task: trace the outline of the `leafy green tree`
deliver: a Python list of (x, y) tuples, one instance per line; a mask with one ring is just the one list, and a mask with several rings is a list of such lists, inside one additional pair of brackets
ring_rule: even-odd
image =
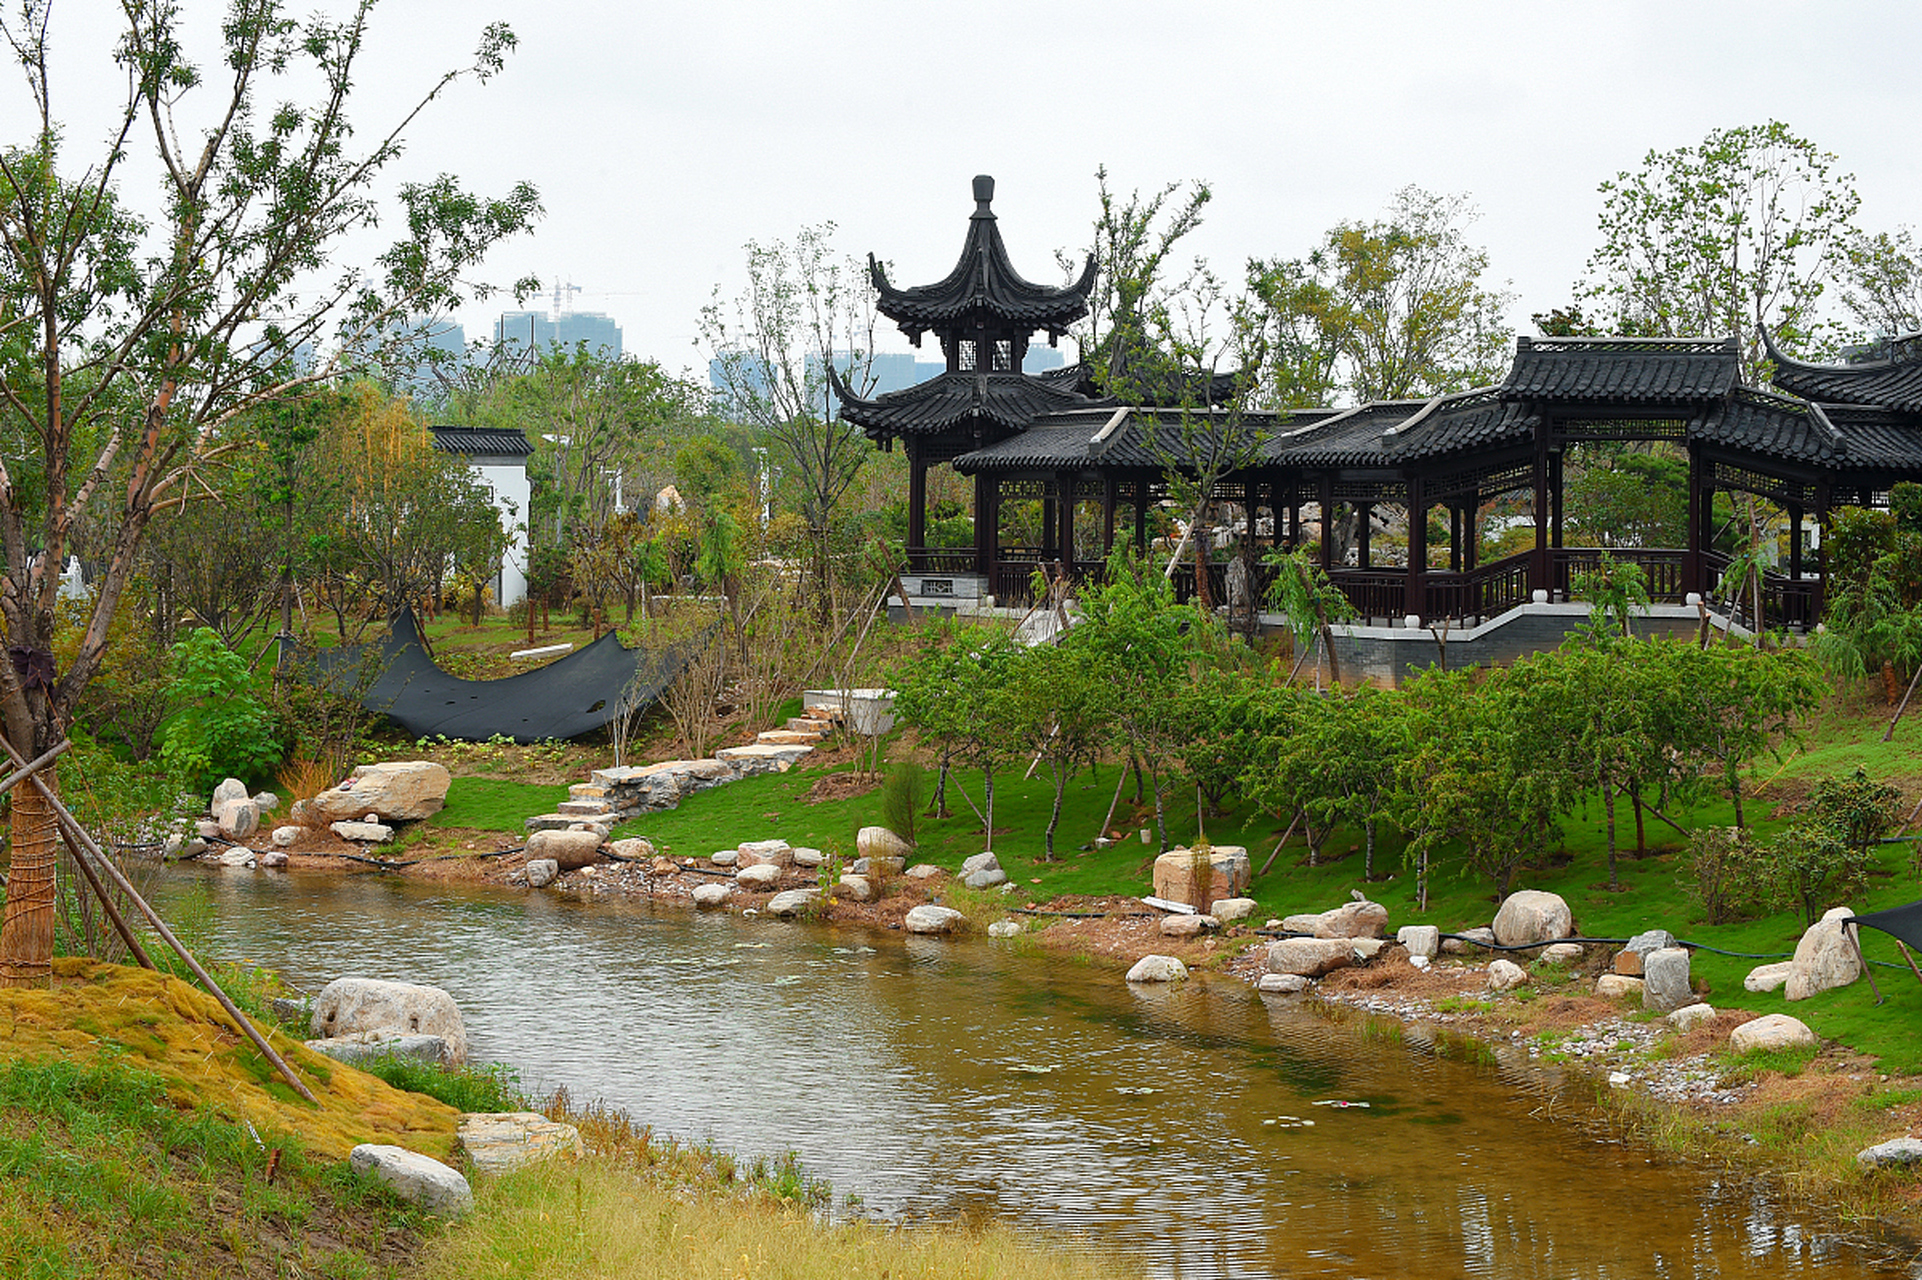
[(1077, 769), (1096, 760), (1107, 720), (1113, 709), (1111, 691), (1101, 671), (1085, 648), (1065, 641), (1058, 644), (1040, 644), (1016, 652), (1009, 663), (1006, 707), (1010, 730), (1026, 751), (1047, 765), (1053, 793), (1049, 820), (1044, 833), (1044, 861), (1055, 861), (1055, 837), (1062, 812), (1068, 780)]
[(1578, 545), (1636, 548), (1687, 546), (1687, 465), (1684, 459), (1666, 453), (1586, 446), (1573, 455), (1579, 464), (1570, 466), (1566, 475), (1566, 512), (1570, 530)]
[(1662, 648), (1668, 659), (1664, 676), (1672, 710), (1668, 723), (1672, 744), (1694, 757), (1719, 778), (1734, 807), (1736, 827), (1744, 826), (1741, 771), (1765, 752), (1772, 753), (1819, 704), (1827, 689), (1813, 658), (1800, 650), (1765, 651), (1752, 648), (1671, 644)]
[(1503, 317), (1512, 295), (1483, 285), (1488, 266), (1487, 252), (1469, 243), (1464, 229), (1478, 216), (1465, 195), (1437, 195), (1412, 186), (1399, 191), (1382, 221), (1339, 223), (1305, 259), (1251, 260), (1248, 279), (1267, 316), (1267, 395), (1280, 407), (1430, 396), (1498, 381), (1512, 335)]
[(169, 688), (169, 698), (179, 709), (163, 730), (161, 761), (173, 777), (193, 791), (207, 791), (225, 776), (256, 778), (280, 758), (271, 715), (255, 693), (245, 659), (226, 646), (211, 628), (196, 628), (175, 650), (174, 678)]
[(1821, 352), (1829, 339), (1818, 308), (1824, 290), (1843, 271), (1859, 201), (1851, 175), (1836, 172), (1836, 158), (1775, 120), (1764, 124), (1712, 130), (1699, 144), (1648, 153), (1639, 169), (1602, 182), (1601, 245), (1590, 258), (1577, 296), (1593, 304), (1613, 332), (1654, 337), (1738, 336), (1743, 344), (1743, 372), (1750, 383), (1765, 384), (1766, 362), (1758, 331), (1763, 325), (1788, 353)]
[(1392, 814), (1396, 800), (1396, 767), (1407, 748), (1406, 698), (1363, 685), (1352, 692), (1332, 691), (1326, 695), (1302, 698), (1291, 734), (1280, 740), (1281, 752), (1265, 763), (1275, 786), (1290, 797), (1324, 833), (1341, 822), (1361, 829), (1363, 836), (1363, 879), (1374, 879), (1378, 825)]
[(1842, 302), (1865, 336), (1873, 340), (1913, 334), (1922, 329), (1922, 250), (1918, 250), (1913, 232), (1904, 226), (1891, 233), (1853, 234), (1845, 246), (1846, 264), (1840, 291)]
[[(491, 77), (515, 42), (506, 26), (488, 26), (471, 66), (436, 78), (418, 107), (362, 145), (349, 119), (372, 2), (362, 0), (345, 19), (290, 17), (279, 0), (234, 0), (219, 27), (218, 75), (196, 66), (178, 3), (126, 4), (111, 79), (126, 85), (96, 159), (72, 163), (53, 104), (64, 100), (49, 52), (50, 0), (23, 0), (2, 25), (34, 114), (14, 119), (15, 138), (0, 148), (0, 449), (0, 538), (7, 582), (0, 603), (9, 648), (30, 655), (23, 673), (0, 663), (0, 718), (14, 747), (31, 757), (58, 742), (103, 658), (111, 625), (154, 517), (200, 482), (210, 461), (245, 445), (244, 416), (253, 406), (285, 400), (333, 375), (330, 365), (300, 371), (293, 353), (341, 320), (347, 360), (394, 315), (448, 308), (475, 291), (464, 282), (492, 244), (527, 227), (540, 211), (536, 192), (523, 184), (502, 200), (479, 199), (445, 176), (400, 187), (402, 237), (367, 270), (339, 271), (338, 252), (375, 220), (378, 182), (401, 155), (403, 133), (426, 104), (459, 79)], [(40, 981), (47, 971), (56, 827), (35, 789), (14, 797), (12, 877), (0, 939), (0, 982)], [(67, 670), (51, 669), (57, 586), (77, 524), (97, 501), (113, 547), (97, 572), (93, 611)], [(136, 216), (122, 200), (123, 177), (144, 170), (161, 185), (151, 216)]]

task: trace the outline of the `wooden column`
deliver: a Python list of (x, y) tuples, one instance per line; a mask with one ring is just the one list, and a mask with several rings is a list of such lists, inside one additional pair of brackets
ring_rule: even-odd
[(1133, 482), (1133, 499), (1135, 522), (1134, 541), (1137, 554), (1146, 555), (1146, 534), (1149, 482), (1145, 477), (1137, 476)]
[(1530, 590), (1546, 590), (1553, 593), (1553, 581), (1548, 543), (1549, 527), (1548, 464), (1547, 460), (1549, 427), (1546, 421), (1537, 426), (1536, 448), (1533, 469), (1533, 517), (1535, 524), (1535, 546), (1530, 569)]
[(1358, 569), (1367, 570), (1371, 568), (1371, 518), (1373, 503), (1359, 503), (1357, 509)]
[(1450, 522), (1450, 570), (1457, 573), (1462, 572), (1463, 568), (1461, 540), (1463, 527), (1465, 523), (1464, 512), (1460, 504), (1452, 502), (1449, 506)]
[(998, 538), (998, 482), (990, 473), (982, 472), (975, 475), (974, 516), (975, 572), (990, 575), (997, 556)]
[(1818, 580), (1811, 604), (1812, 618), (1817, 621), (1822, 618), (1825, 608), (1826, 585), (1828, 576), (1826, 553), (1828, 539), (1826, 527), (1830, 505), (1830, 490), (1827, 480), (1818, 480), (1815, 487), (1815, 508), (1814, 513), (1819, 539), (1816, 549), (1816, 572)]
[(1038, 549), (1044, 559), (1060, 553), (1058, 541), (1059, 521), (1059, 486), (1058, 481), (1043, 483), (1043, 491), (1040, 536), (1041, 545)]
[(905, 443), (910, 467), (908, 505), (908, 520), (907, 539), (911, 569), (919, 569), (926, 567), (920, 558), (926, 545), (926, 465), (923, 447), (919, 441), (911, 437)]
[(1421, 478), (1415, 477), (1408, 481), (1407, 527), (1408, 565), (1405, 613), (1426, 619), (1425, 579), (1427, 554), (1426, 531), (1426, 517), (1427, 509)]
[(1069, 472), (1059, 473), (1057, 481), (1058, 506), (1057, 556), (1071, 574), (1075, 568), (1075, 554), (1074, 533), (1077, 474)]
[(1552, 516), (1551, 531), (1551, 546), (1559, 550), (1564, 544), (1563, 461), (1563, 452), (1555, 451), (1549, 455), (1549, 487)]
[(1789, 556), (1789, 577), (1793, 580), (1799, 580), (1802, 576), (1802, 531), (1803, 509), (1797, 504), (1788, 504), (1786, 509), (1790, 523)]
[(1320, 511), (1321, 534), (1319, 539), (1321, 568), (1326, 573), (1332, 571), (1332, 534), (1333, 512), (1332, 478), (1324, 473), (1319, 479), (1318, 500)]
[(1104, 526), (1103, 549), (1104, 558), (1113, 551), (1114, 547), (1118, 483), (1112, 475), (1103, 475), (1103, 522)]

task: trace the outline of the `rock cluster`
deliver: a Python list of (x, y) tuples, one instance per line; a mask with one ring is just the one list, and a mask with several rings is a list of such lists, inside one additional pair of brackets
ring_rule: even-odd
[(319, 1041), (365, 1036), (371, 1040), (393, 1040), (403, 1037), (438, 1036), (447, 1045), (443, 1060), (456, 1066), (466, 1061), (467, 1045), (463, 1022), (457, 1005), (446, 991), (438, 987), (358, 977), (342, 977), (328, 984), (314, 999), (310, 1021), (310, 1033)]
[[(1154, 895), (1172, 901), (1186, 903), (1202, 909), (1219, 900), (1245, 896), (1251, 880), (1251, 865), (1247, 848), (1220, 844), (1200, 852), (1180, 847), (1158, 856), (1153, 865)], [(1198, 874), (1205, 865), (1205, 873)]]

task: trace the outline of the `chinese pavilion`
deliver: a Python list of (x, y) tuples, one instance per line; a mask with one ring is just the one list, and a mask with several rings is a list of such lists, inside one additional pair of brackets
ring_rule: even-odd
[[(1787, 561), (1766, 577), (1764, 612), (1771, 625), (1812, 626), (1820, 614), (1821, 553), (1804, 532), (1838, 505), (1884, 505), (1893, 482), (1922, 479), (1922, 334), (1892, 343), (1882, 359), (1842, 365), (1804, 364), (1767, 346), (1776, 368), (1774, 393), (1742, 385), (1736, 339), (1519, 338), (1512, 366), (1501, 384), (1430, 399), (1278, 413), (1124, 404), (1100, 394), (1082, 365), (1031, 376), (1020, 370), (1030, 338), (1045, 330), (1051, 344), (1087, 312), (1095, 262), (1066, 288), (1033, 285), (1013, 271), (992, 211), (993, 179), (975, 178), (975, 208), (958, 265), (938, 284), (898, 290), (871, 264), (879, 309), (915, 341), (935, 333), (947, 360), (945, 372), (919, 385), (866, 400), (837, 383), (843, 414), (885, 449), (900, 440), (910, 461), (908, 584), (912, 595), (1022, 599), (1036, 564), (1059, 561), (1078, 574), (1098, 573), (1125, 511), (1138, 545), (1145, 545), (1148, 510), (1166, 496), (1168, 471), (1210, 431), (1258, 433), (1255, 460), (1217, 485), (1216, 500), (1241, 509), (1247, 550), (1304, 540), (1304, 512), (1358, 514), (1355, 563), (1334, 563), (1332, 538), (1319, 538), (1323, 566), (1365, 619), (1482, 622), (1532, 598), (1564, 599), (1572, 576), (1597, 562), (1598, 549), (1564, 547), (1563, 462), (1571, 448), (1590, 442), (1662, 441), (1687, 455), (1687, 545), (1612, 549), (1615, 559), (1642, 565), (1657, 602), (1709, 595), (1727, 562), (1713, 550), (1712, 497), (1718, 491), (1759, 495), (1788, 514)], [(974, 547), (949, 551), (925, 547), (927, 468), (945, 463), (974, 480)], [(1485, 565), (1475, 560), (1476, 516), (1488, 502), (1521, 497), (1534, 522), (1533, 547)], [(1393, 508), (1406, 524), (1408, 547), (1403, 563), (1373, 564), (1370, 514)], [(1041, 500), (1040, 545), (1003, 543), (1001, 505), (1009, 497)], [(1428, 513), (1443, 508), (1450, 533), (1445, 568), (1427, 547)], [(1192, 568), (1179, 567), (1177, 582), (1191, 590)]]

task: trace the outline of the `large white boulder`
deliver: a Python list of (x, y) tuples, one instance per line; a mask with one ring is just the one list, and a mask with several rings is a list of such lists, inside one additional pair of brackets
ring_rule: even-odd
[(785, 890), (769, 900), (763, 909), (768, 914), (784, 918), (803, 914), (814, 906), (821, 898), (821, 890), (814, 887)]
[(1290, 938), (1273, 941), (1268, 946), (1266, 968), (1271, 973), (1296, 974), (1307, 977), (1319, 977), (1336, 969), (1350, 966), (1355, 961), (1355, 948), (1349, 940), (1334, 939)]
[(772, 864), (759, 864), (750, 866), (742, 866), (735, 874), (736, 883), (745, 889), (758, 890), (774, 887), (782, 877), (782, 868)]
[(1505, 946), (1517, 946), (1556, 941), (1573, 935), (1572, 913), (1564, 900), (1557, 894), (1535, 890), (1520, 890), (1504, 900), (1493, 922), (1495, 941)]
[(503, 1172), (541, 1160), (563, 1157), (576, 1161), (586, 1153), (578, 1128), (529, 1111), (498, 1113), (464, 1113), (457, 1127), (457, 1141), (478, 1172), (491, 1174)]
[(249, 798), (249, 793), (245, 784), (237, 779), (229, 777), (217, 785), (212, 793), (209, 809), (209, 815), (217, 815), (220, 807), (224, 802)]
[(1224, 924), (1238, 922), (1248, 918), (1259, 908), (1255, 899), (1244, 897), (1220, 899), (1211, 905), (1209, 912)]
[(452, 1060), (458, 1064), (466, 1061), (467, 1045), (461, 1014), (451, 995), (439, 987), (359, 977), (343, 977), (328, 983), (315, 998), (310, 1023), (311, 1034), (317, 1038), (332, 1038), (364, 1032), (388, 1031), (402, 1035), (435, 1035), (447, 1041)]
[[(1218, 845), (1199, 855), (1193, 850), (1179, 848), (1157, 856), (1153, 868), (1154, 896), (1202, 907), (1222, 899), (1245, 896), (1251, 880), (1251, 865), (1247, 849), (1240, 846)], [(1205, 904), (1200, 900), (1204, 891), (1207, 899)]]
[(1361, 899), (1323, 912), (1292, 915), (1284, 919), (1282, 929), (1326, 939), (1347, 938), (1381, 938), (1388, 916), (1388, 910), (1380, 904)]
[(1695, 1002), (1690, 983), (1690, 963), (1688, 950), (1681, 947), (1668, 947), (1650, 953), (1645, 957), (1642, 992), (1644, 1008), (1662, 1014), (1671, 1013)]
[(219, 834), (227, 839), (239, 841), (248, 839), (258, 827), (260, 816), (259, 806), (250, 798), (244, 797), (219, 801), (214, 810), (214, 818), (218, 825)]
[(1849, 907), (1837, 907), (1825, 913), (1821, 920), (1809, 927), (1797, 944), (1785, 986), (1785, 997), (1791, 1001), (1804, 1000), (1825, 991), (1851, 984), (1861, 976), (1861, 966), (1847, 928), (1842, 922), (1855, 914)]
[(1811, 1029), (1798, 1019), (1784, 1014), (1769, 1014), (1742, 1024), (1732, 1031), (1729, 1038), (1730, 1049), (1739, 1054), (1760, 1050), (1772, 1050), (1805, 1045), (1818, 1045), (1819, 1040)]
[(525, 850), (527, 859), (552, 859), (562, 871), (579, 869), (597, 863), (601, 858), (602, 835), (596, 830), (562, 830), (551, 829), (533, 832), (527, 839)]
[(722, 883), (708, 882), (696, 886), (692, 892), (692, 899), (697, 907), (705, 909), (724, 907), (731, 895), (731, 887)]
[(1188, 977), (1187, 967), (1179, 958), (1165, 955), (1149, 955), (1141, 958), (1127, 972), (1125, 980), (1131, 983), (1157, 983), (1183, 980)]
[(794, 865), (794, 851), (784, 838), (745, 842), (738, 846), (738, 866), (747, 867), (766, 865), (781, 868)]
[(306, 813), (311, 821), (325, 823), (376, 814), (382, 821), (417, 820), (432, 816), (444, 806), (451, 776), (445, 767), (430, 761), (406, 761), (357, 766), (351, 778), (337, 787), (322, 791), (307, 803)]
[(1744, 988), (1751, 993), (1765, 993), (1777, 990), (1784, 986), (1794, 968), (1792, 960), (1756, 966), (1744, 979)]
[(913, 853), (914, 845), (884, 826), (866, 826), (858, 831), (856, 839), (857, 858), (876, 858), (880, 857), (905, 859)]
[(1433, 960), (1438, 953), (1440, 943), (1438, 926), (1415, 925), (1398, 928), (1396, 942), (1405, 948), (1411, 957), (1421, 957), (1428, 960)]
[(966, 918), (959, 910), (932, 904), (924, 904), (912, 908), (905, 917), (904, 923), (908, 932), (916, 934), (945, 934), (953, 932), (966, 925)]
[(1486, 973), (1485, 985), (1488, 989), (1496, 991), (1509, 991), (1528, 983), (1528, 974), (1520, 965), (1503, 958), (1497, 958), (1489, 963)]
[(420, 1205), (431, 1212), (448, 1216), (460, 1216), (473, 1208), (473, 1197), (470, 1185), (462, 1174), (441, 1162), (397, 1146), (378, 1144), (360, 1144), (350, 1153), (350, 1166), (357, 1174), (375, 1178), (385, 1183), (404, 1199)]

